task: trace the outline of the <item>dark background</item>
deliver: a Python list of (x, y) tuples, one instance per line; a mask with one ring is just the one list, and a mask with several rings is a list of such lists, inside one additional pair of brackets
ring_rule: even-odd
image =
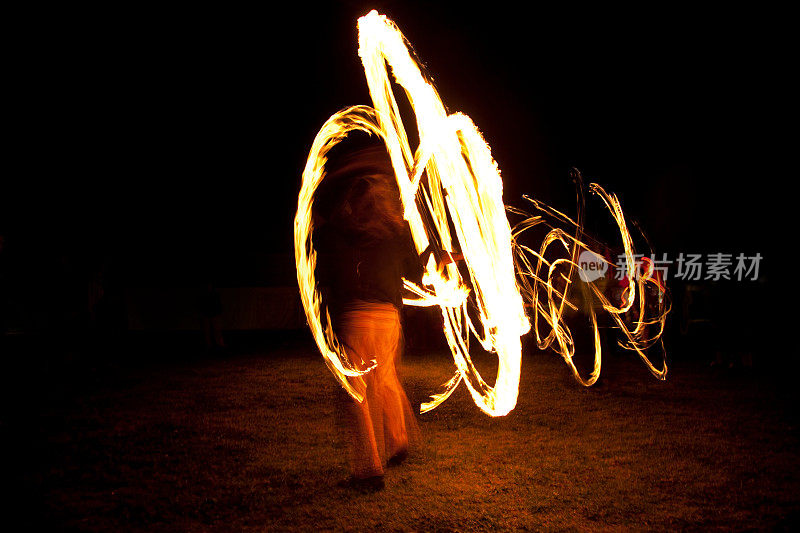
[[(521, 194), (534, 196), (568, 213), (575, 213), (575, 195), (567, 173), (573, 166), (620, 197), (627, 215), (640, 223), (658, 253), (762, 253), (760, 292), (785, 303), (777, 269), (785, 254), (780, 243), (795, 227), (787, 224), (793, 168), (780, 162), (789, 146), (788, 63), (782, 13), (728, 9), (598, 7), (587, 9), (527, 6), (525, 11), (497, 1), (475, 8), (452, 2), (331, 2), (320, 5), (286, 5), (262, 10), (114, 8), (94, 11), (45, 11), (20, 15), (12, 50), (10, 164), (4, 173), (0, 209), (8, 282), (46, 303), (48, 295), (64, 287), (59, 277), (90, 276), (100, 263), (111, 263), (120, 285), (176, 287), (213, 279), (218, 286), (291, 285), (292, 223), (303, 164), (314, 135), (327, 117), (347, 105), (371, 103), (357, 54), (356, 18), (373, 6), (395, 20), (425, 64), (449, 110), (470, 114), (491, 146), (504, 176), (506, 203), (524, 207)], [(289, 266), (254, 268), (254, 255), (281, 255)], [(726, 284), (734, 293), (744, 282)], [(598, 208), (590, 216), (605, 217)]]
[[(372, 529), (547, 529), (605, 523), (617, 529), (756, 528), (797, 522), (797, 433), (794, 328), (795, 166), (796, 88), (788, 82), (798, 63), (789, 46), (792, 16), (763, 7), (715, 8), (661, 4), (583, 7), (493, 2), (275, 3), (256, 8), (108, 4), (99, 8), (35, 6), (5, 12), (4, 168), (0, 178), (0, 387), (0, 446), (8, 460), (0, 464), (15, 517), (43, 530), (191, 529), (264, 527), (318, 529), (382, 519)], [(533, 335), (526, 336), (519, 406), (507, 417), (492, 419), (479, 414), (463, 386), (441, 408), (421, 418), (431, 449), (388, 477), (385, 512), (364, 517), (362, 500), (333, 488), (345, 459), (333, 438), (336, 384), (324, 369), (298, 305), (291, 229), (305, 158), (319, 126), (337, 109), (370, 101), (357, 53), (356, 19), (374, 6), (396, 22), (423, 60), (449, 110), (468, 114), (484, 134), (503, 173), (506, 203), (524, 207), (524, 193), (573, 215), (576, 207), (570, 168), (619, 195), (628, 218), (639, 222), (657, 253), (762, 254), (760, 281), (698, 281), (687, 316), (687, 285), (667, 279), (675, 305), (664, 336), (670, 372), (665, 383), (653, 379), (635, 355), (615, 348), (615, 333), (605, 335), (600, 383), (588, 389), (578, 386), (559, 357), (536, 353)], [(446, 348), (412, 351), (430, 338), (442, 344), (441, 331), (419, 316), (405, 328), (413, 405), (427, 398), (453, 370)], [(208, 281), (220, 288), (226, 352), (204, 348), (198, 305)], [(258, 331), (255, 349), (233, 331), (247, 304), (252, 317), (291, 315), (284, 328)], [(580, 374), (589, 374), (591, 338), (584, 322), (574, 329)], [(606, 215), (596, 202), (589, 205), (587, 229), (604, 237)]]

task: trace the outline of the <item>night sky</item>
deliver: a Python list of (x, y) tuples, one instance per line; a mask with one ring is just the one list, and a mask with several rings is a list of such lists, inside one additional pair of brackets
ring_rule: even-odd
[(20, 22), (28, 29), (16, 44), (19, 75), (11, 81), (18, 92), (11, 153), (21, 161), (3, 177), (2, 214), (8, 245), (45, 255), (56, 249), (79, 255), (113, 255), (126, 265), (131, 276), (179, 278), (200, 258), (213, 256), (232, 272), (252, 254), (292, 253), (292, 222), (303, 163), (315, 133), (328, 116), (347, 105), (371, 104), (357, 54), (356, 18), (374, 7), (396, 21), (424, 62), (449, 110), (469, 114), (487, 139), (504, 175), (506, 204), (525, 206), (519, 197), (527, 193), (571, 214), (576, 206), (568, 172), (572, 166), (621, 197), (626, 214), (640, 222), (657, 251), (763, 253), (767, 270), (776, 246), (759, 235), (776, 229), (785, 215), (773, 205), (787, 199), (791, 169), (777, 163), (789, 143), (781, 124), (787, 121), (787, 51), (778, 13), (698, 9), (530, 8), (524, 12), (495, 1), (476, 9), (445, 2), (330, 2), (320, 8), (305, 4), (257, 11), (124, 11), (38, 14)]

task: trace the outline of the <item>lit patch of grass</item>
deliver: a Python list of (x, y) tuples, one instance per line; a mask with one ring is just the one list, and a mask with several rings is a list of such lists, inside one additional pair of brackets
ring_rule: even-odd
[[(653, 381), (636, 361), (615, 357), (597, 387), (586, 389), (575, 383), (557, 356), (536, 353), (525, 355), (518, 407), (506, 417), (488, 418), (474, 405), (463, 385), (437, 410), (417, 417), (424, 440), (405, 465), (387, 471), (385, 491), (364, 496), (336, 487), (347, 475), (346, 452), (337, 429), (337, 386), (312, 346), (244, 356), (120, 370), (103, 385), (75, 388), (37, 402), (36, 419), (25, 419), (26, 436), (17, 435), (22, 464), (13, 478), (40, 498), (41, 516), (55, 526), (91, 531), (168, 529), (193, 531), (214, 528), (237, 530), (336, 529), (449, 531), (527, 529), (542, 530), (740, 529), (781, 527), (797, 517), (800, 490), (798, 434), (792, 396), (770, 385), (769, 380), (743, 376), (714, 376), (704, 367), (676, 364), (666, 383)], [(412, 401), (417, 405), (452, 375), (453, 363), (446, 354), (407, 355), (400, 370)]]

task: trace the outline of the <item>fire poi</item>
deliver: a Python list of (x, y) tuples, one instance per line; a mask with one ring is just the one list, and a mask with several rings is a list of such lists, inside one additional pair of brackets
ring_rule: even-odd
[[(372, 11), (358, 20), (359, 50), (373, 106), (356, 105), (337, 112), (326, 121), (314, 139), (303, 173), (294, 226), (295, 256), (300, 293), (310, 330), (331, 372), (352, 397), (361, 402), (363, 398), (347, 379), (371, 371), (354, 368), (334, 332), (315, 279), (316, 255), (313, 238), (312, 206), (314, 193), (325, 176), (326, 154), (352, 131), (362, 131), (382, 139), (390, 157), (400, 191), (404, 214), (419, 255), (432, 245), (445, 253), (461, 253), (465, 267), (462, 273), (456, 263), (439, 264), (429, 255), (421, 286), (405, 280), (404, 285), (411, 296), (403, 300), (404, 305), (439, 306), (443, 320), (443, 331), (456, 365), (456, 374), (420, 408), (423, 413), (443, 403), (463, 380), (477, 406), (490, 416), (504, 416), (517, 405), (521, 359), (521, 337), (532, 329), (526, 308), (532, 313), (533, 330), (540, 349), (552, 348), (564, 358), (578, 381), (589, 387), (601, 374), (601, 346), (595, 309), (588, 310), (595, 343), (594, 368), (585, 380), (573, 364), (574, 342), (564, 319), (565, 308), (576, 308), (568, 297), (580, 250), (590, 249), (584, 238), (580, 207), (577, 221), (541, 203), (531, 199), (536, 215), (517, 210), (525, 218), (511, 230), (502, 197), (503, 183), (488, 145), (470, 118), (462, 113), (448, 114), (435, 88), (423, 76), (397, 26), (386, 17)], [(645, 302), (648, 286), (659, 287), (649, 270), (637, 276), (632, 240), (618, 199), (593, 183), (589, 189), (602, 199), (618, 227), (627, 262), (627, 285), (622, 302), (611, 302), (595, 284), (589, 284), (591, 292), (624, 335), (623, 347), (636, 351), (654, 375), (664, 380), (667, 370), (666, 362), (659, 371), (644, 352), (659, 341), (669, 308), (665, 298), (659, 298), (655, 313)], [(385, 64), (390, 65), (394, 79), (404, 90), (415, 115), (420, 145), (411, 150)], [(470, 342), (474, 337), (486, 351), (497, 355), (498, 363), (494, 387), (485, 382), (470, 358)], [(570, 227), (569, 231), (553, 224), (538, 251), (517, 243), (519, 234), (546, 221)], [(564, 251), (562, 258), (547, 261), (544, 257), (552, 245)], [(636, 315), (629, 326), (622, 317), (633, 310)], [(546, 324), (547, 335), (539, 329)]]

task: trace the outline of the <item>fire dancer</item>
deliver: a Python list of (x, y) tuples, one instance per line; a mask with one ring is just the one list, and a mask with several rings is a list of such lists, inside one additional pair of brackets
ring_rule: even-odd
[(378, 365), (363, 376), (350, 378), (350, 384), (366, 397), (362, 403), (342, 392), (352, 475), (346, 484), (360, 490), (380, 490), (384, 485), (384, 456), (389, 466), (400, 464), (408, 455), (410, 438), (416, 430), (413, 412), (395, 370), (404, 344), (401, 323), (403, 278), (421, 280), (422, 269), (405, 220), (398, 187), (385, 147), (379, 145), (353, 150), (329, 159), (324, 185), (317, 191), (315, 221), (321, 251), (327, 252), (327, 258), (320, 259), (320, 275), (329, 288), (327, 298), (334, 328), (352, 364), (363, 371), (374, 362)]

